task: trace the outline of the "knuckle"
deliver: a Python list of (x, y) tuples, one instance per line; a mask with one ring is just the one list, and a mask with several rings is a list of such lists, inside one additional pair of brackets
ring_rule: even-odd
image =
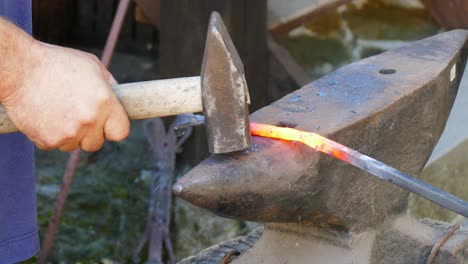
[(128, 128), (126, 129), (121, 130), (119, 134), (118, 134), (116, 139), (117, 141), (121, 141), (128, 137), (129, 133), (129, 129)]
[(85, 151), (90, 152), (95, 152), (99, 150), (103, 145), (104, 141), (102, 141), (98, 143), (88, 144), (82, 144), (81, 148)]
[(101, 90), (103, 91), (96, 93), (95, 98), (96, 101), (99, 106), (110, 105), (112, 102), (112, 97), (110, 93), (103, 89)]
[(45, 151), (56, 149), (58, 145), (56, 140), (50, 139), (44, 139), (46, 140), (42, 140), (39, 144), (38, 142), (38, 147), (43, 150), (47, 150)]
[(109, 135), (106, 135), (106, 138), (111, 141), (121, 141), (128, 137), (129, 133), (130, 133), (130, 129), (129, 125), (123, 125), (117, 129), (113, 130)]
[(54, 149), (44, 143), (36, 143), (36, 145), (40, 150), (47, 151)]
[(128, 131), (124, 131), (116, 133), (115, 133), (110, 136), (109, 140), (112, 141), (121, 141), (125, 139), (128, 135), (129, 134)]
[(112, 104), (112, 97), (108, 94), (107, 94), (101, 98), (101, 103), (102, 105), (106, 105), (107, 106)]
[(89, 111), (82, 111), (80, 114), (79, 118), (78, 122), (79, 120), (80, 125), (90, 125), (94, 124), (97, 120), (98, 119), (98, 115), (97, 112)]
[(100, 62), (99, 58), (95, 55), (94, 54), (88, 53), (89, 57), (92, 61), (96, 63), (96, 62), (100, 63)]
[(77, 136), (79, 132), (79, 127), (75, 125), (69, 125), (65, 126), (62, 133), (64, 134), (62, 136), (63, 140), (71, 140), (77, 137)]

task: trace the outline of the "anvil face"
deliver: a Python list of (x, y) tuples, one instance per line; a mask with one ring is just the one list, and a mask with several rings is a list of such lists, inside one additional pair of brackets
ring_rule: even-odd
[[(272, 125), (293, 124), (297, 129), (315, 132), (369, 155), (413, 176), (418, 176), (430, 155), (442, 132), (455, 97), (466, 61), (467, 41), (467, 31), (457, 30), (441, 34), (346, 66), (306, 86), (251, 115), (251, 120)], [(299, 143), (252, 137), (253, 145), (249, 151), (212, 156), (193, 169), (174, 186), (174, 192), (186, 201), (224, 217), (263, 222), (293, 222), (304, 221), (337, 229), (358, 231), (381, 224), (389, 216), (404, 212), (407, 207), (407, 192), (344, 163), (316, 152)]]

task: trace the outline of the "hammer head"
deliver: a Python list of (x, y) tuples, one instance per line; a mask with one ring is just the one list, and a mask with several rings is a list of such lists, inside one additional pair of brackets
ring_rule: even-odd
[(220, 16), (217, 12), (213, 12), (210, 19), (207, 35), (201, 74), (201, 80), (203, 111), (205, 116), (209, 150), (212, 153), (224, 153), (242, 150), (248, 148), (250, 143), (249, 112), (248, 114), (249, 95), (244, 73), (243, 65), (239, 56)]

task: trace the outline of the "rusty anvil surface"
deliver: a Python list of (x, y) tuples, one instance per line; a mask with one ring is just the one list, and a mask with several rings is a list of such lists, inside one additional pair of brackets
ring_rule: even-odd
[[(265, 233), (258, 243), (270, 244), (270, 255), (287, 254), (281, 247), (296, 239), (281, 238), (283, 242), (275, 241), (274, 229), (291, 234), (325, 238), (328, 244), (342, 248), (351, 248), (357, 235), (371, 232), (366, 241), (373, 241), (366, 251), (369, 259), (385, 252), (384, 245), (380, 249), (373, 247), (379, 244), (375, 237), (385, 237), (395, 224), (397, 220), (416, 227), (419, 222), (407, 215), (408, 201), (408, 192), (389, 183), (384, 182), (358, 169), (297, 143), (253, 137), (253, 147), (248, 151), (212, 156), (197, 166), (174, 185), (174, 192), (186, 201), (224, 217), (268, 223)], [(306, 86), (251, 115), (251, 121), (275, 125), (290, 124), (301, 130), (315, 132), (369, 155), (413, 176), (418, 176), (429, 157), (442, 132), (458, 89), (465, 65), (468, 48), (467, 31), (455, 30), (432, 37), (346, 66)], [(452, 252), (468, 251), (468, 232), (464, 231), (461, 242), (452, 246)], [(432, 240), (419, 238), (414, 234), (415, 239), (431, 245), (438, 235), (434, 230)], [(254, 250), (250, 255), (268, 263), (267, 258)], [(356, 263), (414, 263), (410, 262), (388, 262), (375, 260)], [(240, 256), (239, 263), (256, 263)], [(404, 231), (400, 237), (411, 237), (408, 232)], [(397, 240), (393, 242), (403, 247), (404, 243)], [(422, 247), (427, 257), (428, 247)], [(338, 251), (330, 255), (342, 254)]]

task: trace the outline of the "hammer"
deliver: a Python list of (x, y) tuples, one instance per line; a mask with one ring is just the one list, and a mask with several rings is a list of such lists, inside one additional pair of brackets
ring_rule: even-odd
[[(201, 72), (201, 76), (169, 79), (116, 85), (111, 88), (121, 102), (130, 119), (144, 119), (169, 116), (203, 111), (205, 118), (209, 148), (210, 153), (224, 153), (242, 150), (248, 148), (250, 144), (249, 113), (248, 114), (249, 95), (244, 73), (243, 65), (235, 47), (220, 16), (217, 12), (213, 12), (210, 18), (207, 35)], [(0, 105), (0, 134), (18, 131), (16, 127)]]

